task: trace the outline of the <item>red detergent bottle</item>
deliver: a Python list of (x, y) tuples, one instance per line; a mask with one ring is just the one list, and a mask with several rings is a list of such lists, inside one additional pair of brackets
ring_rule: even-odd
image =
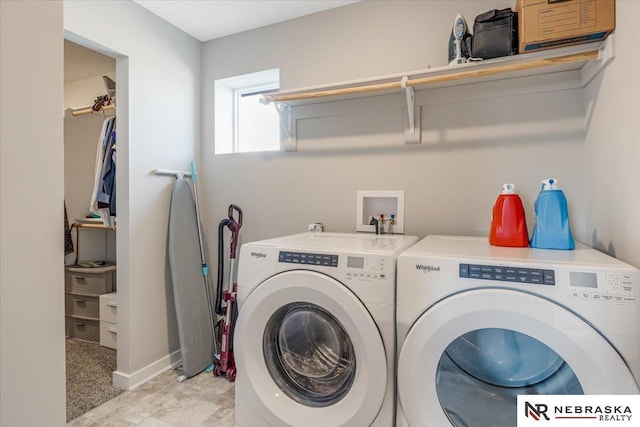
[(502, 193), (498, 197), (493, 208), (492, 216), (489, 234), (489, 243), (494, 246), (517, 247), (529, 247), (529, 240), (523, 205), (519, 196), (515, 191), (515, 185), (507, 183), (502, 186)]

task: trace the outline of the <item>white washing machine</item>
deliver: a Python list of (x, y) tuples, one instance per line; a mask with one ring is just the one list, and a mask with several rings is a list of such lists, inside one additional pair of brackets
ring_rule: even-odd
[(638, 394), (640, 379), (640, 305), (638, 301), (639, 273), (635, 268), (583, 245), (571, 251), (497, 247), (489, 245), (486, 238), (429, 236), (399, 256), (397, 289), (398, 389), (397, 426), (516, 426), (516, 395), (521, 394)]
[(305, 233), (291, 236), (245, 244), (240, 253), (238, 284), (239, 314), (234, 335), (234, 351), (238, 370), (235, 388), (236, 424), (244, 427), (326, 426), (392, 426), (394, 421), (395, 303), (396, 260), (400, 253), (418, 241), (416, 236), (324, 233)]

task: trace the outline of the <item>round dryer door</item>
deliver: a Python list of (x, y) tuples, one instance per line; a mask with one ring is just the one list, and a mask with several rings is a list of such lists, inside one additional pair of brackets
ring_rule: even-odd
[(401, 407), (410, 426), (443, 426), (449, 424), (456, 426), (516, 426), (517, 394), (638, 394), (638, 388), (629, 369), (614, 348), (595, 330), (583, 320), (564, 308), (547, 300), (523, 292), (501, 289), (482, 289), (464, 292), (442, 300), (426, 311), (412, 326), (401, 348), (398, 363), (398, 394)]
[(270, 425), (287, 426), (370, 425), (379, 411), (383, 401), (388, 380), (386, 371), (387, 363), (382, 338), (375, 323), (364, 305), (349, 289), (334, 279), (316, 272), (299, 270), (281, 273), (264, 281), (247, 297), (240, 312), (235, 330), (234, 347), (239, 377), (248, 382), (247, 393), (253, 405)]

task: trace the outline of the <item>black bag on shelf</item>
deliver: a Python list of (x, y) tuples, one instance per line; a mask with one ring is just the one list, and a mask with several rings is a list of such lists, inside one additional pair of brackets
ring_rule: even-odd
[(508, 8), (500, 10), (494, 9), (479, 15), (475, 18), (473, 36), (473, 57), (485, 59), (514, 55), (518, 53), (518, 24), (517, 13)]

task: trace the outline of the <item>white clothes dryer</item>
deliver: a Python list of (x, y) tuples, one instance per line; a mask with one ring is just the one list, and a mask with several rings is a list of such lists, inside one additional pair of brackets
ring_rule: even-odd
[(234, 334), (234, 350), (237, 368), (237, 376), (235, 388), (236, 424), (244, 427), (325, 426), (393, 426), (395, 397), (395, 325), (394, 321), (395, 303), (396, 259), (400, 253), (418, 241), (416, 236), (324, 233), (301, 234), (246, 244), (241, 247), (238, 280), (239, 313)]
[(486, 238), (429, 236), (399, 256), (397, 292), (398, 386), (397, 425), (401, 427), (446, 426), (474, 426), (511, 427), (516, 425), (517, 394), (638, 394), (640, 379), (640, 309), (638, 301), (639, 270), (582, 244), (570, 251), (490, 246)]

